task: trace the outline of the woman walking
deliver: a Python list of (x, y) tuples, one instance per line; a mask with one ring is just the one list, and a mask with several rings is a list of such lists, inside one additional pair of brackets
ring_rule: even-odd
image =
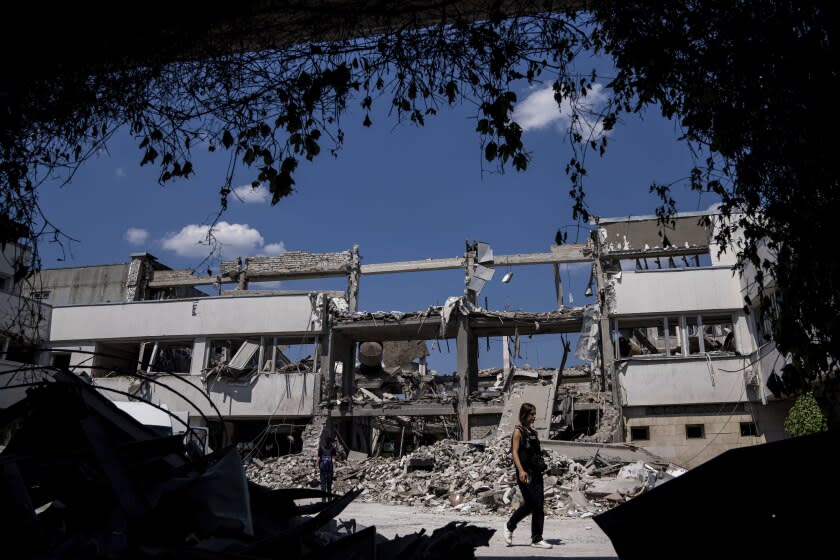
[(543, 539), (544, 513), (544, 500), (543, 473), (547, 467), (542, 457), (538, 434), (532, 427), (536, 417), (536, 407), (530, 403), (523, 403), (520, 408), (519, 417), (520, 424), (515, 428), (512, 437), (512, 454), (516, 472), (516, 481), (524, 501), (507, 522), (504, 533), (505, 541), (509, 547), (513, 542), (513, 533), (518, 523), (528, 515), (531, 514), (531, 547), (549, 549), (553, 546)]

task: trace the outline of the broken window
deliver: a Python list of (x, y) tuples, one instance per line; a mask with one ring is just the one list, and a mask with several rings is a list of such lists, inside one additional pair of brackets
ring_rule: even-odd
[(5, 341), (0, 341), (3, 343), (5, 350), (3, 358), (10, 361), (31, 364), (35, 364), (38, 351), (36, 346), (21, 339), (15, 338), (6, 338)]
[(705, 438), (705, 432), (703, 424), (686, 424), (685, 429), (686, 439), (701, 439)]
[(653, 318), (622, 318), (617, 320), (618, 348), (617, 354), (619, 358), (626, 358), (641, 355), (666, 355), (665, 338), (659, 334), (664, 331), (664, 323), (661, 317)]
[(703, 337), (699, 335), (702, 331), (702, 319), (698, 316), (689, 316), (685, 318), (685, 326), (687, 338), (687, 345), (688, 351), (682, 353), (685, 355), (692, 355), (701, 354), (705, 352)]
[(645, 441), (650, 439), (650, 431), (649, 426), (634, 426), (630, 428), (630, 433), (631, 441)]
[(189, 374), (191, 367), (193, 348), (193, 341), (157, 341), (153, 343), (147, 342), (142, 345), (141, 354), (142, 369), (150, 372), (176, 374)]
[[(146, 363), (142, 367), (139, 361), (142, 356), (143, 344), (137, 342), (115, 343), (95, 342), (95, 354), (89, 357), (84, 354), (73, 364), (72, 371), (79, 373), (85, 371), (93, 377), (106, 377), (126, 375), (131, 375), (139, 371), (146, 371), (148, 367), (148, 356)], [(146, 355), (150, 356), (154, 343), (148, 343), (148, 351)]]
[(67, 352), (52, 352), (50, 356), (51, 366), (57, 369), (64, 370), (69, 369), (71, 357), (71, 354)]
[(672, 257), (665, 256), (651, 257), (646, 258), (642, 257), (632, 259), (621, 259), (621, 269), (627, 271), (633, 270), (638, 271), (669, 269), (683, 269), (705, 267), (712, 266), (711, 255), (707, 252), (698, 254)]
[(663, 318), (663, 344), (666, 349), (667, 356), (680, 355), (680, 349), (682, 345), (681, 339), (682, 335), (682, 330), (680, 318), (679, 316), (671, 316)]
[[(227, 339), (218, 339), (210, 341), (207, 363), (207, 367), (210, 368), (220, 365), (229, 365), (238, 369), (255, 369), (258, 364), (257, 350), (259, 349), (259, 340), (240, 338), (229, 338)], [(236, 364), (231, 363), (235, 356), (237, 357)]]
[(728, 314), (710, 314), (708, 315), (673, 316), (647, 318), (637, 317), (616, 319), (616, 338), (617, 342), (616, 355), (619, 360), (637, 356), (686, 356), (717, 352), (736, 352), (736, 347), (732, 317)]
[(688, 342), (688, 355), (702, 354), (716, 352), (735, 352), (734, 330), (731, 315), (718, 315), (689, 316), (685, 319)]
[(279, 337), (261, 337), (257, 339), (237, 338), (210, 340), (206, 368), (210, 369), (222, 366), (235, 370), (240, 373), (259, 371), (263, 373), (284, 373), (307, 372), (315, 371), (315, 344), (287, 344)]
[(273, 373), (279, 371), (288, 366), (291, 365), (291, 361), (284, 352), (286, 346), (278, 343), (277, 337), (268, 339), (265, 345), (260, 367), (260, 371), (264, 373)]
[(261, 342), (265, 340), (264, 336), (257, 339), (233, 338), (210, 340), (207, 353), (206, 370), (209, 375), (217, 375), (235, 378), (249, 375), (257, 371), (260, 365), (260, 360), (264, 355)]
[(736, 352), (733, 323), (731, 315), (703, 315), (702, 318), (704, 347), (706, 352), (714, 352), (718, 351), (727, 352)]
[(260, 371), (264, 373), (299, 373), (315, 371), (315, 344), (285, 344), (276, 337), (264, 337)]

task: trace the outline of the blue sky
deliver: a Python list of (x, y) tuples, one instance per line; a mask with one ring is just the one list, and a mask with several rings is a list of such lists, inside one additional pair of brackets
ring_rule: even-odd
[[(572, 225), (568, 180), (562, 171), (570, 154), (564, 127), (568, 126), (551, 99), (540, 88), (521, 88), (517, 120), (525, 125), (524, 142), (533, 156), (527, 171), (498, 174), (484, 169), (475, 122), (469, 107), (443, 109), (421, 129), (409, 124), (397, 125), (392, 117), (375, 113), (373, 127), (361, 127), (361, 110), (344, 117), (345, 144), (335, 159), (326, 150), (313, 163), (303, 162), (297, 172), (297, 192), (274, 207), (247, 186), (245, 202), (232, 198), (216, 236), (226, 241), (222, 248), (222, 259), (292, 250), (316, 252), (341, 251), (359, 243), (364, 264), (463, 255), (465, 239), (488, 242), (498, 254), (548, 251), (558, 227)], [(147, 251), (172, 268), (218, 268), (218, 256), (204, 263), (208, 248), (197, 244), (195, 235), (218, 211), (218, 192), (227, 162), (227, 154), (209, 154), (197, 149), (193, 160), (198, 172), (191, 180), (158, 186), (155, 167), (139, 167), (141, 153), (126, 135), (115, 137), (108, 150), (83, 166), (67, 187), (44, 186), (41, 192), (41, 207), (54, 224), (75, 240), (63, 256), (53, 245), (40, 247), (44, 268), (127, 262), (132, 252)], [(630, 115), (613, 131), (605, 157), (589, 156), (587, 190), (590, 209), (596, 215), (611, 217), (652, 213), (658, 202), (647, 190), (652, 181), (670, 183), (685, 176), (692, 163), (687, 148), (677, 141), (676, 127), (651, 111), (644, 119)], [(463, 292), (463, 275), (459, 270), (364, 277), (361, 284), (361, 308), (367, 310), (420, 310)], [(547, 265), (515, 268), (512, 282), (501, 284), (502, 269), (479, 296), (482, 306), (486, 296), (492, 309), (548, 310), (554, 303), (552, 268)], [(569, 266), (563, 270), (567, 304), (580, 305), (593, 301), (583, 296), (589, 269), (584, 266)], [(680, 211), (703, 210), (715, 202), (679, 186), (674, 192)], [(343, 280), (284, 282), (283, 289), (345, 289)], [(539, 356), (541, 362), (557, 359), (556, 341)], [(240, 168), (235, 185), (249, 185), (252, 176)], [(574, 242), (578, 229), (568, 228), (569, 241)], [(588, 232), (580, 230), (581, 242)]]

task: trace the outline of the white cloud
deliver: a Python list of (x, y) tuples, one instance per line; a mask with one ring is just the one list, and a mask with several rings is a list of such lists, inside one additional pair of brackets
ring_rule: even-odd
[(140, 245), (144, 244), (147, 240), (149, 236), (149, 232), (146, 229), (132, 227), (127, 229), (124, 235), (124, 239), (133, 245)]
[(553, 89), (550, 85), (549, 87), (536, 91), (527, 96), (524, 100), (515, 107), (513, 115), (513, 119), (522, 126), (524, 130), (538, 129), (543, 128), (556, 121), (560, 120), (563, 116), (560, 111), (553, 96), (554, 94)]
[(287, 251), (283, 242), (274, 243), (266, 244), (263, 248), (261, 254), (268, 256), (275, 256), (283, 254)]
[(573, 104), (566, 98), (559, 107), (554, 97), (554, 89), (551, 85), (533, 92), (514, 108), (513, 119), (520, 124), (525, 131), (545, 128), (553, 124), (559, 131), (566, 131), (573, 125), (572, 116), (577, 111), (578, 119), (574, 124), (577, 130), (587, 139), (600, 137), (604, 132), (602, 123), (598, 120), (596, 115), (608, 99), (601, 85), (596, 83), (587, 96), (577, 100)]
[(269, 192), (262, 184), (255, 188), (250, 185), (252, 184), (245, 184), (234, 189), (235, 195), (244, 203), (263, 203), (269, 201), (270, 197)]
[[(280, 242), (266, 244), (264, 239), (258, 230), (246, 224), (233, 224), (223, 221), (215, 225), (212, 232), (213, 239), (220, 247), (223, 258), (229, 259), (239, 256), (254, 256), (261, 255), (274, 256), (287, 252), (284, 243)], [(212, 249), (208, 237), (209, 225), (201, 225), (191, 224), (183, 227), (179, 232), (167, 234), (162, 241), (163, 248), (175, 252), (178, 256), (193, 257), (206, 257)]]

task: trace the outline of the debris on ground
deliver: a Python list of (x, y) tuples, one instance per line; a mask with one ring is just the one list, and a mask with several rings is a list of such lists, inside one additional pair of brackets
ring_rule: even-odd
[[(401, 458), (371, 457), (361, 461), (338, 463), (335, 469), (334, 487), (339, 493), (357, 489), (361, 491), (360, 500), (365, 501), (451, 510), (473, 514), (508, 513), (517, 507), (522, 499), (515, 481), (509, 437), (499, 437), (490, 441), (461, 442), (449, 439), (440, 440), (432, 445), (421, 447)], [(546, 515), (564, 517), (585, 517), (605, 511), (648, 490), (658, 483), (673, 477), (679, 471), (667, 463), (613, 462), (597, 455), (585, 461), (573, 460), (550, 449), (544, 451), (548, 468), (544, 476)], [(297, 454), (264, 460), (262, 465), (251, 464), (246, 467), (247, 477), (262, 485), (273, 488), (303, 486), (318, 487), (318, 474), (310, 457)]]

